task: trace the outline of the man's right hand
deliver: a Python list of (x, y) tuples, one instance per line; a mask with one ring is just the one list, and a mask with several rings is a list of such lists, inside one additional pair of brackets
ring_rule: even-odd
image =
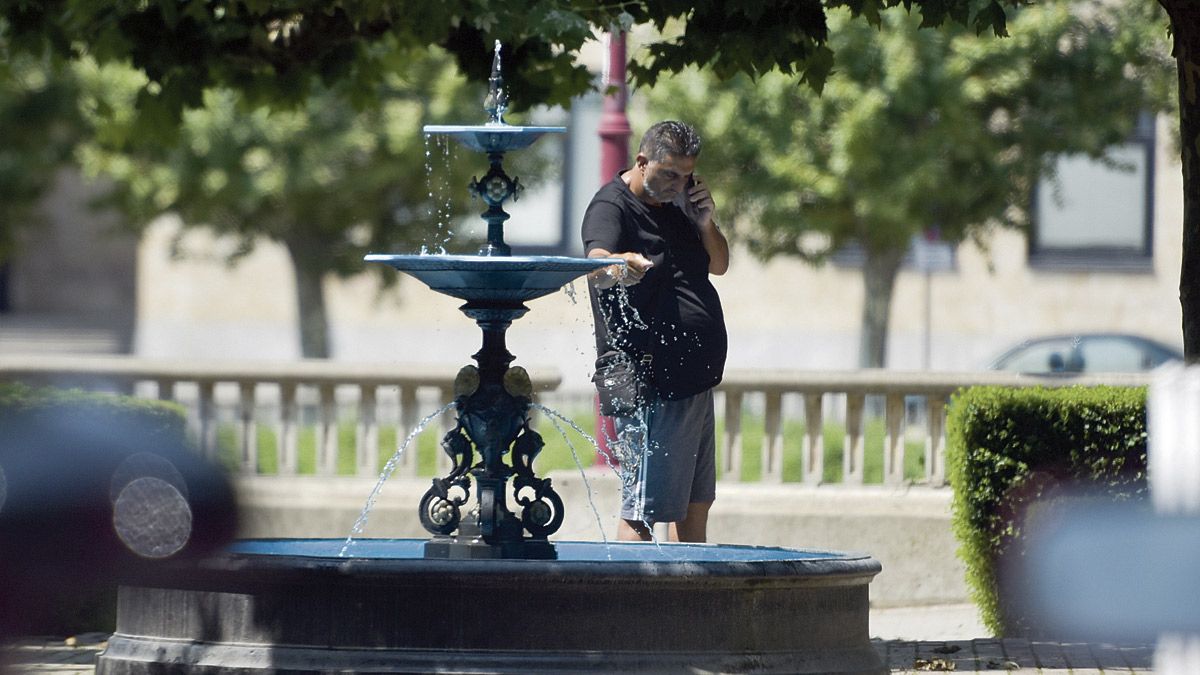
[(604, 289), (610, 288), (614, 285), (630, 286), (635, 285), (641, 281), (649, 269), (653, 267), (654, 263), (640, 254), (632, 252), (611, 253), (602, 249), (594, 249), (588, 253), (588, 258), (620, 258), (625, 260), (626, 265), (614, 265), (603, 268), (592, 273), (592, 278), (598, 287)]
[(622, 253), (617, 256), (626, 260), (626, 266), (612, 266), (618, 269), (617, 276), (617, 282), (624, 286), (628, 286), (635, 285), (641, 281), (654, 263), (645, 257), (637, 253)]

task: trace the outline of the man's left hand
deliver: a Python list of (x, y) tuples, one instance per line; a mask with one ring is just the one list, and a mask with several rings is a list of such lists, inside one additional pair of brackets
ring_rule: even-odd
[(692, 185), (684, 197), (682, 207), (684, 211), (701, 229), (706, 228), (711, 224), (715, 208), (715, 204), (711, 194), (705, 183), (700, 177), (696, 176)]

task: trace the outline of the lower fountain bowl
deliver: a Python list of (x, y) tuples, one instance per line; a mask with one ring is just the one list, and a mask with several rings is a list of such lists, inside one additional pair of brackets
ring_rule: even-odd
[(341, 540), (250, 540), (236, 543), (229, 552), (120, 589), (117, 630), (96, 663), (98, 675), (165, 673), (484, 673), (611, 672), (887, 673), (868, 638), (868, 585), (881, 568), (868, 554), (725, 545), (556, 542), (558, 560), (443, 560), (421, 558), (424, 540), (360, 540), (341, 558)]

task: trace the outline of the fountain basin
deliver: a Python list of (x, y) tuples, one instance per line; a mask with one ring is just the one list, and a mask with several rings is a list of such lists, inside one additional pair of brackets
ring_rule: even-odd
[(596, 269), (615, 264), (624, 264), (623, 259), (579, 258), (560, 256), (511, 256), (371, 254), (364, 257), (364, 261), (387, 264), (418, 279), (435, 291), (465, 300), (519, 303), (545, 296), (558, 290), (574, 279)]
[(560, 126), (516, 126), (501, 123), (480, 125), (427, 125), (422, 128), (425, 135), (443, 135), (450, 136), (470, 149), (488, 153), (503, 153), (528, 147), (546, 133), (564, 133), (566, 129)]
[(359, 540), (351, 549), (352, 557), (338, 558), (342, 540), (259, 540), (240, 542), (224, 554), (175, 569), (169, 577), (120, 589), (117, 630), (96, 665), (100, 675), (182, 672), (197, 673), (306, 672), (449, 673), (631, 672), (886, 673), (868, 638), (868, 585), (881, 566), (867, 554), (724, 545), (557, 542), (558, 560), (442, 560), (421, 558), (424, 540)]

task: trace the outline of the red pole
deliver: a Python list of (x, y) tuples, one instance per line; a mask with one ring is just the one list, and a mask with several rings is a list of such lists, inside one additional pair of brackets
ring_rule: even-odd
[[(611, 180), (623, 169), (629, 166), (629, 144), (632, 133), (626, 113), (627, 97), (626, 72), (626, 38), (624, 32), (615, 30), (609, 32), (607, 70), (603, 84), (606, 92), (598, 132), (601, 142), (600, 175), (602, 184)], [(609, 455), (615, 465), (616, 458), (608, 449), (607, 439), (616, 437), (613, 418), (600, 415), (598, 398), (595, 403), (596, 417), (596, 437), (598, 452), (595, 463), (599, 465), (606, 465), (604, 454)]]
[(626, 73), (626, 38), (623, 32), (618, 31), (609, 33), (608, 58), (608, 67), (604, 85), (606, 93), (603, 106), (603, 111), (598, 130), (601, 141), (601, 182), (611, 181), (619, 171), (628, 166), (631, 130), (626, 113), (627, 96)]

